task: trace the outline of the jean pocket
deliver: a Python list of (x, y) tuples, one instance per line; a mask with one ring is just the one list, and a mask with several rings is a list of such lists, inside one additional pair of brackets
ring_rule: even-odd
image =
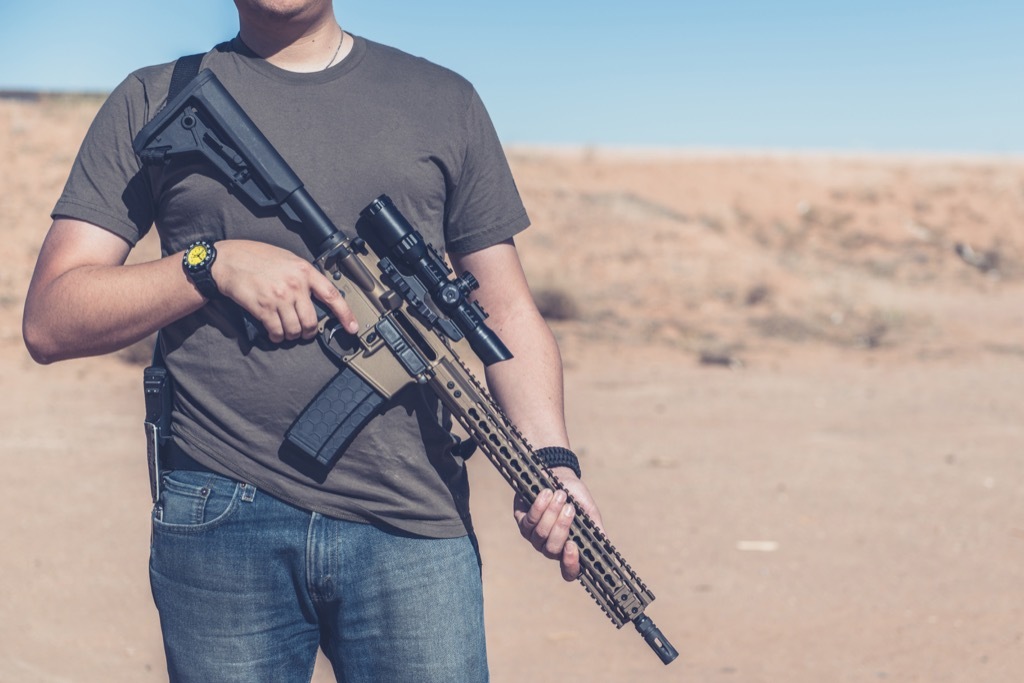
[(179, 470), (162, 473), (162, 490), (154, 516), (154, 525), (164, 530), (186, 532), (195, 532), (215, 527), (227, 520), (238, 507), (242, 484), (214, 473)]

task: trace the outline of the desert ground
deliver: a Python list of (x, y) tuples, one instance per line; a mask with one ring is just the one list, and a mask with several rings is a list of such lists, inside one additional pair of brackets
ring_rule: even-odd
[[(510, 491), (484, 458), (472, 460), (473, 508), (482, 549), (493, 682), (574, 680), (793, 683), (895, 681), (1018, 683), (1024, 677), (1024, 158), (697, 150), (516, 149), (507, 152), (534, 225), (517, 241), (537, 298), (564, 350), (569, 428), (613, 542), (658, 598), (647, 610), (681, 655), (664, 667), (630, 627), (617, 631), (578, 585), (562, 583), (556, 568), (520, 540), (510, 517)], [(149, 503), (142, 430), (141, 371), (148, 348), (42, 367), (32, 363), (20, 339), (21, 308), (36, 254), (79, 142), (101, 101), (93, 96), (0, 97), (0, 216), (5, 244), (0, 279), (0, 677), (4, 683), (130, 683), (167, 681), (147, 575)], [(153, 258), (158, 248), (148, 237), (132, 258)], [(314, 681), (332, 680), (328, 664), (319, 662)]]

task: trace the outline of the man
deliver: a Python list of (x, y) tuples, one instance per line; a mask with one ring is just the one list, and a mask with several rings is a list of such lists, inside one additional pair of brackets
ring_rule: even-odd
[[(138, 70), (119, 86), (100, 110), (79, 153), (40, 254), (25, 306), (24, 337), (33, 358), (42, 363), (115, 351), (161, 330), (161, 348), (175, 385), (171, 452), (154, 512), (151, 576), (172, 681), (308, 681), (319, 644), (343, 681), (486, 681), (479, 567), (469, 521), (466, 476), (435, 398), (413, 387), (400, 393), (361, 431), (331, 469), (317, 477), (290, 461), (282, 445), (284, 430), (336, 369), (313, 339), (316, 333), (315, 297), (352, 332), (360, 326), (334, 286), (310, 264), (309, 249), (273, 215), (255, 214), (200, 164), (145, 169), (130, 147), (132, 138), (166, 100), (171, 64)], [(472, 271), (481, 284), (476, 296), (490, 315), (489, 324), (516, 357), (487, 368), (487, 385), (512, 420), (534, 446), (569, 447), (562, 409), (561, 363), (555, 341), (531, 299), (512, 237), (529, 224), (496, 136), (473, 86), (446, 69), (342, 31), (330, 0), (237, 0), (240, 34), (203, 58), (305, 182), (308, 190), (339, 226), (351, 225), (362, 206), (386, 191), (431, 244), (447, 248), (456, 271)], [(573, 511), (562, 492), (544, 491), (529, 509), (517, 499), (513, 513), (523, 535), (544, 555), (558, 560), (566, 581), (579, 575), (578, 549), (567, 539)], [(129, 250), (155, 222), (165, 256), (155, 261), (125, 266)], [(600, 523), (589, 493), (572, 469), (558, 466), (554, 471), (579, 503)], [(199, 240), (213, 245), (203, 278), (183, 268), (183, 254)], [(262, 323), (272, 343), (247, 344), (240, 321), (243, 309)]]

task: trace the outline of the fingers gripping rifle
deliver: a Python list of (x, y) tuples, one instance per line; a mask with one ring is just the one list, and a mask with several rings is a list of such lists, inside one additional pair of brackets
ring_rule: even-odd
[[(312, 199), (297, 176), (212, 73), (205, 69), (157, 114), (136, 136), (133, 148), (145, 164), (166, 164), (180, 157), (198, 157), (221, 171), (224, 181), (262, 208), (274, 209), (301, 226), (314, 250), (316, 267), (333, 280), (362, 327), (354, 336), (325, 314), (319, 324), (319, 337), (324, 348), (342, 362), (343, 370), (324, 387), (285, 436), (302, 453), (327, 467), (379, 405), (413, 382), (430, 387), (519, 496), (531, 504), (542, 490), (562, 487), (558, 479), (534, 455), (531, 447), (461, 359), (474, 352), (486, 366), (512, 357), (502, 342), (484, 323), (486, 313), (467, 297), (478, 285), (469, 272), (455, 278), (441, 256), (414, 229), (385, 194), (363, 209), (362, 217), (374, 231), (376, 255), (362, 238), (345, 236)], [(580, 551), (581, 583), (617, 628), (630, 621), (665, 664), (678, 655), (644, 611), (655, 597), (577, 502), (570, 497), (576, 512), (569, 535)]]

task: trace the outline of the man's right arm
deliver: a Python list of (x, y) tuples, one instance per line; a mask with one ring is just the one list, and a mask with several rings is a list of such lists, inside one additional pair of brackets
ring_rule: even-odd
[(124, 239), (96, 225), (68, 218), (56, 218), (43, 243), (27, 295), (23, 320), (23, 334), (27, 348), (36, 361), (44, 364), (66, 359), (108, 353), (125, 347), (144, 338), (161, 327), (200, 308), (206, 302), (189, 281), (181, 266), (181, 257), (172, 255), (155, 261), (129, 266), (124, 264), (131, 247)]
[[(180, 253), (145, 263), (124, 265), (131, 247), (124, 239), (92, 223), (68, 218), (55, 219), (42, 246), (27, 296), (23, 320), (23, 335), (30, 354), (38, 362), (46, 364), (60, 360), (109, 353), (139, 341), (164, 326), (201, 308), (206, 302), (183, 272)], [(270, 245), (243, 240), (218, 241), (218, 257), (211, 271), (222, 292), (235, 301), (262, 323), (272, 341), (312, 337), (316, 332), (316, 315), (310, 297), (315, 295), (348, 326), (356, 323), (336, 288), (313, 265), (288, 251)]]

